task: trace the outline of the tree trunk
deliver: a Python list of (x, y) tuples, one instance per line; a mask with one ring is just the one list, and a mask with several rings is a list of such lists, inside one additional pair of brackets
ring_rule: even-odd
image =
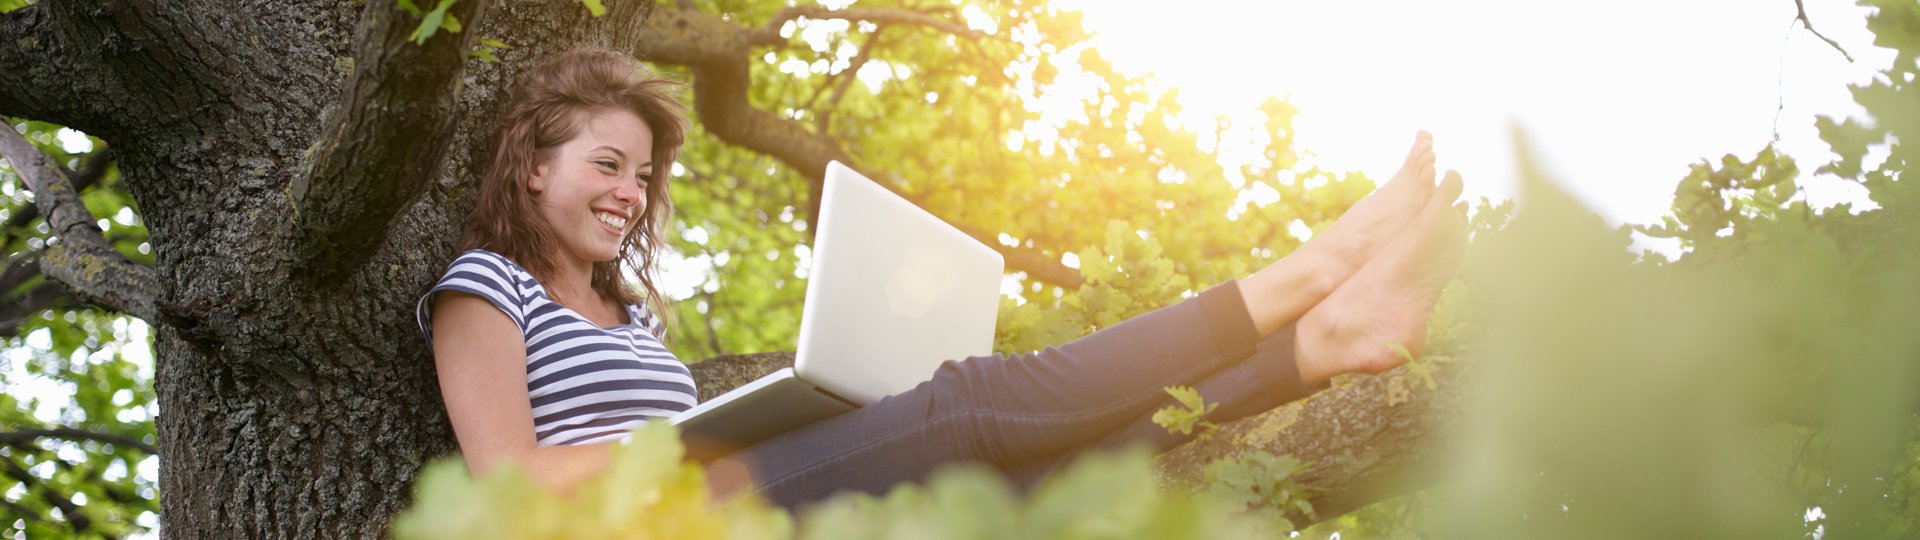
[[(462, 34), (441, 33), (418, 46), (404, 40), (421, 18), (379, 0), (370, 2), (254, 3), (215, 1), (156, 6), (134, 1), (42, 2), (0, 16), (0, 33), (11, 50), (0, 51), (0, 113), (62, 123), (108, 140), (151, 234), (159, 286), (147, 299), (158, 305), (155, 340), (163, 531), (177, 538), (380, 538), (389, 519), (409, 502), (410, 480), (424, 463), (455, 450), (425, 343), (414, 321), (415, 301), (451, 258), (459, 218), (470, 208), (477, 164), (488, 154), (496, 111), (510, 81), (534, 59), (586, 44), (624, 48), (653, 7), (650, 2), (621, 2), (597, 19), (575, 0), (521, 2), (490, 8), (484, 0), (462, 0), (450, 11), (467, 26)], [(466, 58), (473, 35), (507, 41), (498, 64)], [(413, 161), (335, 155), (411, 145), (435, 155)], [(320, 218), (345, 212), (352, 223), (330, 223)], [(94, 269), (133, 273), (135, 267)]]

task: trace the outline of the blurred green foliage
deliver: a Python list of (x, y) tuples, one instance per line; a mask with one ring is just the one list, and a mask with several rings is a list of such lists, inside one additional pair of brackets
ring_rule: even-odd
[[(4, 246), (5, 268), (25, 267), (33, 277), (16, 283), (6, 278), (3, 326), (11, 328), (0, 343), (0, 405), (0, 515), (0, 537), (119, 537), (157, 527), (156, 458), (148, 450), (157, 442), (153, 420), (156, 410), (150, 363), (141, 366), (122, 351), (149, 347), (141, 324), (125, 316), (59, 301), (31, 313), (16, 308), (33, 296), (60, 292), (59, 286), (30, 271), (49, 236), (44, 217), (23, 218), (34, 213), (31, 193), (9, 164), (0, 159), (0, 246)], [(121, 187), (118, 169), (104, 160), (99, 176), (80, 192), (84, 203), (99, 220), (106, 238), (132, 261), (153, 264), (146, 243), (147, 233), (129, 194)], [(105, 141), (87, 137), (90, 148), (72, 153), (56, 138), (62, 127), (42, 122), (0, 119), (5, 129), (14, 129), (71, 174), (85, 169), (107, 151)], [(49, 389), (58, 392), (51, 401), (15, 390), (23, 388)], [(44, 433), (63, 429), (106, 436), (100, 438)]]
[(1159, 539), (1247, 537), (1267, 530), (1259, 521), (1230, 513), (1231, 504), (1206, 494), (1186, 495), (1164, 493), (1154, 487), (1151, 454), (1136, 450), (1089, 456), (1073, 463), (1023, 496), (992, 471), (978, 466), (945, 468), (923, 485), (902, 484), (883, 495), (848, 494), (805, 509), (796, 518), (751, 497), (712, 507), (700, 467), (683, 462), (677, 430), (662, 423), (636, 429), (632, 438), (616, 449), (612, 469), (565, 498), (538, 488), (520, 470), (507, 468), (474, 478), (457, 459), (438, 462), (423, 473), (417, 485), (416, 505), (396, 518), (393, 530), (399, 540), (461, 539), (644, 538), (969, 539)]

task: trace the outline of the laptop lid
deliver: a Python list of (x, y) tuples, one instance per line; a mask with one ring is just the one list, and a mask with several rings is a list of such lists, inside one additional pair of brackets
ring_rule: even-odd
[(838, 162), (831, 162), (827, 169), (796, 353), (796, 375), (850, 401), (864, 405), (910, 389), (929, 378), (943, 361), (991, 353), (1003, 274), (1003, 258), (989, 247)]

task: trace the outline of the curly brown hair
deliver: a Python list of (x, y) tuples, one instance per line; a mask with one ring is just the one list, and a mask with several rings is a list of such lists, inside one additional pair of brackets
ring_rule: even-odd
[[(623, 236), (618, 258), (594, 263), (590, 288), (605, 297), (627, 304), (645, 303), (657, 316), (668, 317), (664, 298), (654, 284), (655, 260), (666, 243), (662, 235), (671, 222), (672, 206), (668, 196), (669, 171), (679, 153), (689, 127), (686, 110), (680, 99), (685, 84), (658, 76), (629, 55), (598, 48), (579, 48), (545, 60), (521, 75), (514, 85), (501, 118), (494, 155), (481, 181), (476, 205), (463, 224), (459, 250), (485, 249), (507, 256), (543, 281), (551, 282), (555, 268), (555, 233), (539, 216), (536, 196), (526, 181), (538, 165), (551, 157), (556, 148), (576, 136), (585, 113), (609, 109), (631, 111), (653, 131), (652, 176), (637, 226)], [(641, 285), (638, 290), (625, 280), (621, 265), (629, 267)]]

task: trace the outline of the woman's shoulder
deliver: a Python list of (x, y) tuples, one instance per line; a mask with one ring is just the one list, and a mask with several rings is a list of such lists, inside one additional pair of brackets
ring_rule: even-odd
[(531, 274), (515, 261), (505, 255), (482, 248), (474, 248), (461, 253), (450, 262), (445, 273), (450, 274), (463, 270), (486, 269), (504, 280), (523, 281), (531, 279)]

